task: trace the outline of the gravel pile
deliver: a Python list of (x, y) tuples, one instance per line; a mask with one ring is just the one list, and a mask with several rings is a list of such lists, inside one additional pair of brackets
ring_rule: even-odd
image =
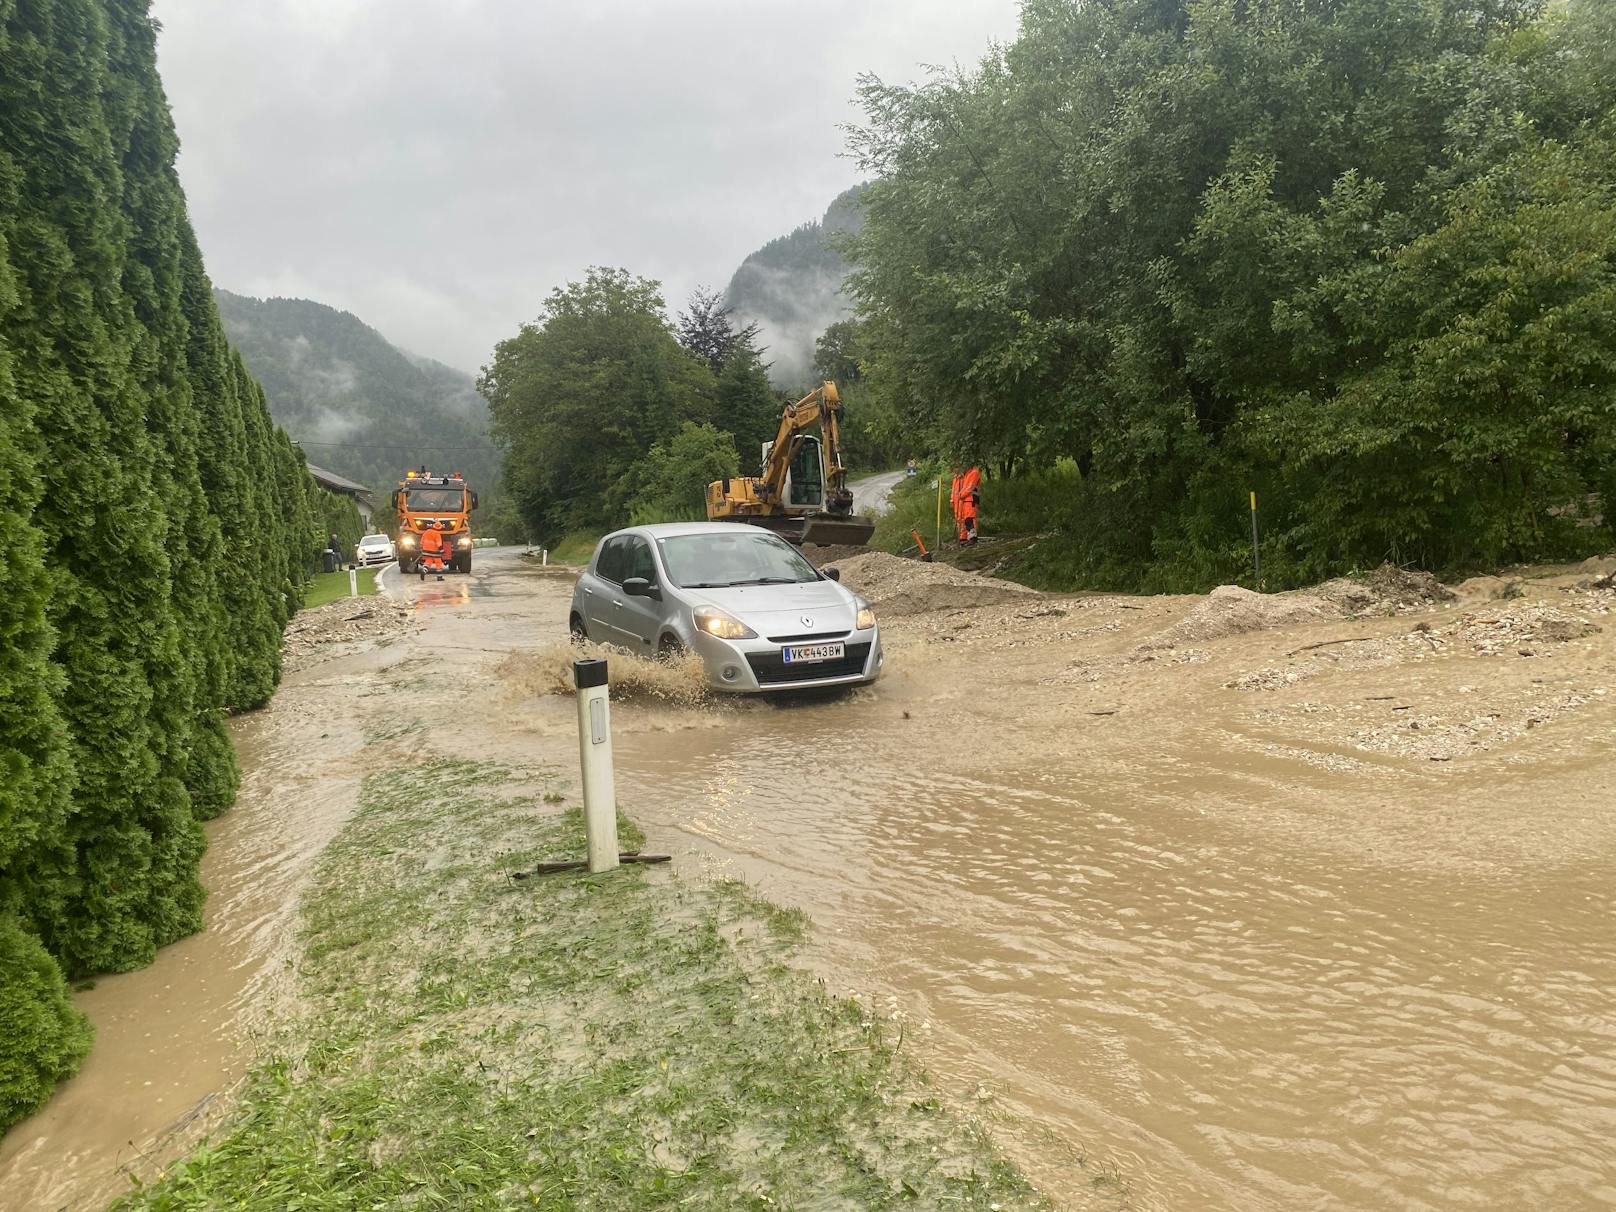
[(878, 552), (869, 552), (838, 563), (844, 585), (867, 598), (880, 614), (896, 617), (946, 610), (979, 608), (1010, 603), (1034, 603), (1043, 595), (1023, 585), (974, 574), (942, 563), (927, 563)]
[(1184, 643), (1202, 642), (1230, 636), (1340, 617), (1340, 610), (1322, 598), (1311, 594), (1261, 594), (1234, 585), (1224, 585), (1216, 588), (1181, 620), (1141, 647), (1150, 648), (1176, 647)]
[(379, 640), (391, 640), (414, 629), (410, 609), (377, 595), (360, 599), (345, 599), (317, 608), (299, 611), (289, 622), (283, 635), (283, 670), (288, 674), (339, 654), (329, 650), (338, 645)]

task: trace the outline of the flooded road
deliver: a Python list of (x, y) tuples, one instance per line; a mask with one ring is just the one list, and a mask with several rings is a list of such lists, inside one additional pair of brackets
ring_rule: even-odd
[[(634, 772), (632, 811), (727, 855), (768, 894), (810, 912), (828, 972), (895, 996), (921, 1031), (922, 1055), (965, 1090), (980, 1083), (1054, 1138), (1117, 1166), (1136, 1208), (1591, 1208), (1616, 1206), (1616, 1027), (1610, 867), (1472, 879), (1281, 851), (1220, 820), (1207, 799), (1196, 809), (1169, 783), (1157, 794), (1075, 763), (1053, 762), (1040, 771), (921, 776), (868, 737), (846, 754), (845, 707), (779, 713), (780, 732), (640, 738), (618, 750)], [(1016, 1157), (1048, 1191), (1076, 1199), (1086, 1175), (1032, 1139)], [(787, 739), (817, 757), (789, 774), (780, 768)]]
[[(1061, 1207), (1146, 1210), (1588, 1209), (1616, 1207), (1616, 934), (1611, 928), (1616, 871), (1616, 711), (1609, 632), (1504, 666), (1423, 642), (1358, 658), (1296, 656), (1310, 645), (1409, 635), (1408, 620), (1236, 637), (1177, 651), (1138, 644), (1184, 615), (1187, 600), (1062, 600), (1050, 607), (1009, 606), (886, 620), (889, 676), (868, 691), (776, 703), (631, 701), (614, 708), (620, 803), (687, 874), (737, 874), (813, 918), (812, 961), (836, 992), (854, 991), (903, 1019), (905, 1044), (956, 1100), (981, 1111), (1006, 1150)], [(165, 950), (155, 966), (78, 995), (101, 1031), (89, 1064), (41, 1114), (12, 1130), (0, 1150), (4, 1207), (99, 1206), (131, 1159), (167, 1160), (225, 1098), (287, 956), (298, 881), (349, 811), (360, 772), (411, 741), (423, 720), (446, 753), (574, 768), (573, 704), (549, 691), (571, 578), (527, 567), (511, 553), (481, 553), (473, 578), (398, 584), (414, 630), (387, 649), (358, 644), (290, 677), (270, 712), (237, 724), (246, 782), (240, 806), (210, 827), (208, 933)], [(1494, 736), (1457, 759), (1385, 749), (1387, 728), (1424, 723), (1416, 736)], [(513, 675), (510, 653), (526, 653), (537, 673)], [(1450, 617), (1433, 613), (1423, 635), (1446, 635)]]

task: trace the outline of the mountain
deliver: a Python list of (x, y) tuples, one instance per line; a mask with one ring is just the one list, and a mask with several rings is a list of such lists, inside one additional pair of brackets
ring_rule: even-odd
[(812, 373), (814, 342), (830, 324), (851, 313), (851, 300), (841, 291), (849, 266), (833, 246), (834, 236), (858, 231), (863, 223), (858, 201), (865, 186), (859, 185), (844, 192), (831, 203), (822, 219), (805, 223), (787, 235), (772, 240), (743, 260), (725, 291), (725, 301), (740, 322), (760, 324), (765, 360), (771, 362), (770, 377), (777, 387), (792, 389), (804, 386)]
[(425, 463), (434, 470), (461, 471), (484, 495), (496, 487), (500, 460), (488, 437), (488, 409), (469, 374), (399, 349), (353, 315), (307, 299), (256, 299), (216, 289), (214, 295), (228, 336), (267, 395), (273, 417), (303, 447), (311, 462), (349, 478), (378, 487), (390, 487), (407, 468)]

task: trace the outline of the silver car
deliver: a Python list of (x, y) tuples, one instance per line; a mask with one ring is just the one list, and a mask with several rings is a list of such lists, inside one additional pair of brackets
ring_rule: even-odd
[(602, 539), (573, 591), (570, 624), (573, 635), (650, 657), (692, 650), (703, 658), (709, 683), (720, 690), (751, 692), (865, 683), (878, 677), (884, 660), (875, 615), (869, 604), (839, 584), (835, 570), (818, 571), (793, 546), (766, 530), (736, 522), (645, 525), (618, 531)]

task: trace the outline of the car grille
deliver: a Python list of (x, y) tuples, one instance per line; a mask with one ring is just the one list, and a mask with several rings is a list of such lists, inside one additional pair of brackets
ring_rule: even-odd
[(760, 685), (777, 685), (859, 675), (863, 672), (872, 645), (867, 642), (847, 646), (845, 656), (839, 660), (793, 664), (786, 664), (779, 654), (748, 654), (747, 660)]
[(842, 639), (850, 633), (844, 629), (839, 631), (828, 632), (784, 635), (766, 637), (772, 642), (806, 642), (836, 640)]

